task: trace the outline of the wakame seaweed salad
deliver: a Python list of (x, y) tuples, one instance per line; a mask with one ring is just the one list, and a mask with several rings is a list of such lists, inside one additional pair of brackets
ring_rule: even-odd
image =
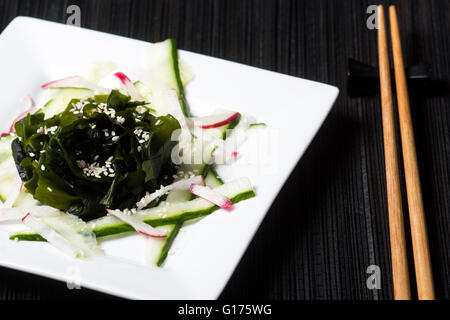
[(130, 97), (113, 89), (109, 95), (97, 95), (84, 100), (73, 99), (64, 111), (46, 120), (45, 114), (41, 112), (29, 115), (15, 124), (17, 137), (12, 143), (13, 159), (27, 192), (31, 193), (36, 200), (79, 217), (86, 221), (106, 215), (106, 208), (119, 209), (133, 208), (143, 195), (171, 182), (172, 176), (176, 169), (170, 158), (172, 149), (177, 142), (171, 139), (173, 132), (180, 128), (178, 121), (170, 115), (156, 117), (151, 114), (146, 102), (131, 101)]

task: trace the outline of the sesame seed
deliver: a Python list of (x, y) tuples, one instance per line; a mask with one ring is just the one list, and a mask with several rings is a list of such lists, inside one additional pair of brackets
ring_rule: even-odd
[(52, 192), (53, 191), (52, 188), (48, 187), (47, 186), (48, 191)]
[(41, 170), (44, 171), (45, 170), (45, 166), (43, 165), (41, 165)]
[(118, 136), (114, 136), (112, 139), (112, 141), (118, 141), (120, 137)]

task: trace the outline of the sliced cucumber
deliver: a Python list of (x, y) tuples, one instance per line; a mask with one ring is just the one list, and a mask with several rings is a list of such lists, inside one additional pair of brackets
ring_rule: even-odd
[[(152, 93), (152, 105), (160, 115), (167, 113), (165, 106), (165, 94), (168, 90), (175, 89), (179, 99), (183, 114), (186, 116), (190, 116), (189, 108), (186, 100), (183, 83), (175, 40), (169, 39), (162, 42), (156, 43), (151, 46), (149, 61), (149, 77), (146, 82)], [(186, 81), (190, 77), (187, 67), (183, 73)]]
[[(154, 227), (167, 224), (177, 223), (207, 215), (215, 211), (220, 208), (202, 198), (197, 198), (188, 202), (174, 203), (169, 203), (163, 207), (157, 207), (139, 211), (137, 215), (143, 221)], [(247, 178), (242, 178), (227, 183), (214, 189), (231, 199), (233, 203), (255, 196), (252, 186)], [(106, 216), (101, 218), (93, 220), (88, 223), (96, 234), (98, 236), (102, 236), (120, 232), (133, 230), (132, 227), (124, 223), (113, 216)]]
[(6, 201), (12, 189), (16, 187), (18, 176), (18, 174), (12, 170), (16, 170), (15, 165), (11, 170), (11, 174), (3, 174), (0, 178), (0, 199), (3, 203), (4, 202)]
[[(169, 251), (179, 231), (183, 225), (183, 221), (175, 225), (171, 225), (171, 230), (167, 238), (163, 239), (150, 239), (149, 241), (157, 242), (154, 245), (160, 244), (160, 247), (156, 250), (158, 250), (159, 254), (156, 259), (156, 266), (160, 267), (164, 262), (167, 257)], [(188, 190), (172, 190), (169, 194), (166, 200), (167, 203), (171, 203), (188, 201), (192, 199), (192, 193)], [(207, 173), (205, 179), (205, 184), (210, 187), (213, 188), (217, 187), (223, 184), (223, 183), (217, 175), (213, 168), (210, 168)], [(162, 202), (161, 205), (165, 205)]]
[(12, 205), (13, 208), (30, 207), (32, 207), (42, 205), (39, 201), (35, 200), (31, 194), (25, 191), (25, 188), (23, 187), (15, 200)]
[(146, 244), (145, 253), (146, 263), (153, 264), (159, 267), (163, 264), (174, 241), (180, 229), (182, 224), (175, 224), (157, 227), (157, 229), (164, 228), (164, 232), (168, 236), (165, 238), (153, 238), (149, 237)]
[(1, 138), (0, 139), (0, 164), (12, 156), (12, 152), (11, 145), (12, 141), (17, 137), (13, 135), (8, 135)]
[(179, 223), (173, 226), (173, 227), (167, 238), (165, 240), (164, 244), (161, 249), (159, 253), (159, 255), (156, 261), (156, 266), (160, 267), (164, 262), (174, 241), (178, 234), (183, 224), (182, 222)]
[[(207, 215), (219, 209), (220, 208), (206, 200), (199, 198), (190, 201), (178, 203), (170, 203), (163, 207), (156, 207), (140, 211), (137, 215), (145, 222), (155, 227), (170, 224), (175, 224)], [(250, 182), (247, 178), (242, 178), (226, 183), (214, 189), (230, 199), (233, 204), (246, 199), (253, 198), (255, 194)], [(131, 226), (125, 223), (113, 216), (106, 216), (88, 222), (88, 225), (97, 236), (100, 237), (135, 230)], [(10, 239), (42, 241), (42, 237), (32, 232), (19, 232), (10, 236)]]
[(85, 88), (65, 87), (61, 87), (57, 88), (49, 88), (52, 97), (40, 111), (45, 113), (45, 118), (50, 118), (55, 115), (65, 110), (67, 106), (72, 99), (83, 99), (93, 95), (95, 93), (90, 89)]
[(210, 168), (205, 178), (204, 178), (206, 186), (210, 187), (211, 188), (215, 188), (220, 186), (224, 184), (224, 182), (223, 182), (215, 171), (214, 168)]
[(0, 201), (5, 202), (7, 198), (11, 191), (17, 187), (18, 173), (12, 156), (11, 145), (11, 141), (17, 137), (11, 135), (9, 136), (3, 137), (0, 143), (0, 159), (1, 157), (0, 166)]
[(63, 213), (59, 214), (61, 215), (55, 216), (41, 217), (40, 220), (52, 229), (69, 241), (80, 248), (83, 256), (91, 256), (102, 252), (97, 243), (95, 234), (92, 231), (84, 221), (77, 217)]

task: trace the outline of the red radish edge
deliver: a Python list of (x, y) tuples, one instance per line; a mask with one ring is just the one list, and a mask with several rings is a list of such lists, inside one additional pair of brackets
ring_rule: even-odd
[(127, 84), (131, 83), (131, 81), (125, 74), (121, 72), (118, 72), (114, 74), (124, 85), (129, 85)]
[[(14, 129), (15, 124), (23, 118), (29, 113), (33, 113), (38, 110), (37, 108), (33, 107), (23, 112), (17, 116), (11, 125), (9, 130), (10, 132), (8, 133), (11, 133), (15, 131), (15, 127)], [(3, 137), (3, 134), (2, 135)]]
[(28, 213), (21, 219), (22, 221), (23, 223), (30, 215), (30, 213)]
[(200, 128), (205, 129), (216, 128), (222, 126), (231, 122), (232, 122), (239, 117), (239, 113), (237, 112), (235, 113), (226, 119), (213, 124), (205, 125), (200, 126)]
[(139, 93), (132, 82), (131, 82), (130, 78), (123, 73), (121, 72), (117, 72), (113, 75), (115, 76), (119, 79), (132, 98), (136, 100), (143, 100), (143, 98)]
[(238, 156), (238, 152), (235, 151), (231, 153), (232, 158), (233, 157), (237, 157)]
[[(139, 229), (135, 229), (138, 233), (143, 234), (143, 235), (155, 238), (164, 238), (168, 236), (166, 235), (153, 235), (148, 233), (144, 231)], [(107, 207), (105, 212), (110, 213), (110, 211)], [(116, 217), (119, 219), (121, 218)]]
[(75, 78), (79, 78), (79, 76), (70, 76), (68, 77), (67, 77), (60, 79), (49, 82), (41, 86), (42, 89), (46, 89), (53, 86), (54, 85), (59, 83), (60, 82), (71, 79)]
[[(224, 209), (228, 209), (231, 207), (232, 203), (230, 199), (226, 197), (221, 194), (214, 191), (207, 187), (199, 186), (200, 185), (191, 184), (190, 188), (190, 192), (220, 207)], [(203, 190), (209, 190), (207, 191), (218, 195), (223, 198), (224, 201), (220, 203), (211, 201), (212, 199), (207, 198), (209, 197), (204, 197), (201, 195), (199, 195), (199, 192), (196, 192), (195, 188), (208, 188)]]
[(152, 237), (155, 238), (164, 238), (168, 236), (166, 235), (152, 235), (145, 232), (141, 230), (136, 230), (137, 232), (146, 236)]

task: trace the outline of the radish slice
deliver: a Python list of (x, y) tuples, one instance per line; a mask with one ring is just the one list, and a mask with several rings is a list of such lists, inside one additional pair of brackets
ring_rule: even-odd
[(183, 179), (173, 183), (174, 184), (168, 185), (172, 187), (171, 188), (170, 190), (178, 190), (189, 189), (192, 184), (205, 185), (205, 182), (202, 176), (195, 176), (187, 179)]
[(209, 201), (218, 206), (222, 208), (227, 209), (231, 207), (232, 203), (230, 199), (219, 193), (206, 186), (202, 186), (194, 184), (192, 184), (190, 188), (191, 193), (192, 193), (204, 199)]
[(17, 116), (14, 120), (9, 129), (9, 131), (10, 133), (15, 132), (15, 128), (14, 127), (16, 123), (17, 122), (24, 118), (28, 115), (28, 113), (32, 114), (36, 112), (39, 109), (35, 107), (31, 107), (33, 108), (28, 109)]
[(121, 72), (118, 72), (113, 75), (118, 78), (122, 84), (125, 90), (126, 90), (133, 100), (138, 101), (144, 101), (144, 99), (139, 93), (134, 85), (129, 78), (125, 74)]
[(42, 89), (54, 88), (63, 87), (69, 87), (78, 85), (82, 80), (82, 78), (81, 77), (76, 75), (77, 76), (71, 76), (56, 80), (47, 83), (41, 86)]
[(78, 257), (83, 256), (83, 252), (45, 224), (32, 216), (29, 212), (22, 219), (23, 223), (29, 227), (35, 232), (39, 234), (51, 244), (57, 248), (64, 252), (70, 256), (74, 257)]
[(145, 223), (136, 217), (132, 215), (126, 214), (118, 210), (109, 210), (107, 209), (108, 214), (112, 215), (130, 225), (138, 232), (144, 235), (151, 237), (162, 238), (167, 236), (168, 235), (164, 233), (160, 231), (159, 231), (148, 224)]
[(87, 88), (93, 90), (103, 91), (104, 89), (101, 87), (91, 83), (84, 78), (80, 76), (76, 75), (77, 76), (71, 76), (49, 82), (41, 86), (42, 90), (43, 89), (57, 88), (66, 87)]
[(33, 207), (13, 208), (0, 208), (0, 222), (7, 221), (17, 221), (22, 219), (25, 215), (30, 214), (35, 217), (43, 217), (58, 216), (60, 215), (60, 211), (54, 208), (47, 206), (37, 206)]
[(231, 114), (224, 113), (226, 114), (221, 114), (213, 115), (201, 118), (196, 118), (190, 120), (194, 122), (194, 123), (198, 123), (200, 128), (205, 129), (217, 128), (230, 123), (236, 120), (240, 115), (238, 112), (235, 112)]
[(145, 207), (154, 200), (160, 197), (173, 190), (188, 190), (192, 184), (198, 184), (205, 185), (204, 180), (202, 176), (194, 176), (194, 177), (177, 181), (167, 186), (163, 186), (158, 190), (152, 193), (145, 196), (136, 204), (138, 209), (141, 209)]

